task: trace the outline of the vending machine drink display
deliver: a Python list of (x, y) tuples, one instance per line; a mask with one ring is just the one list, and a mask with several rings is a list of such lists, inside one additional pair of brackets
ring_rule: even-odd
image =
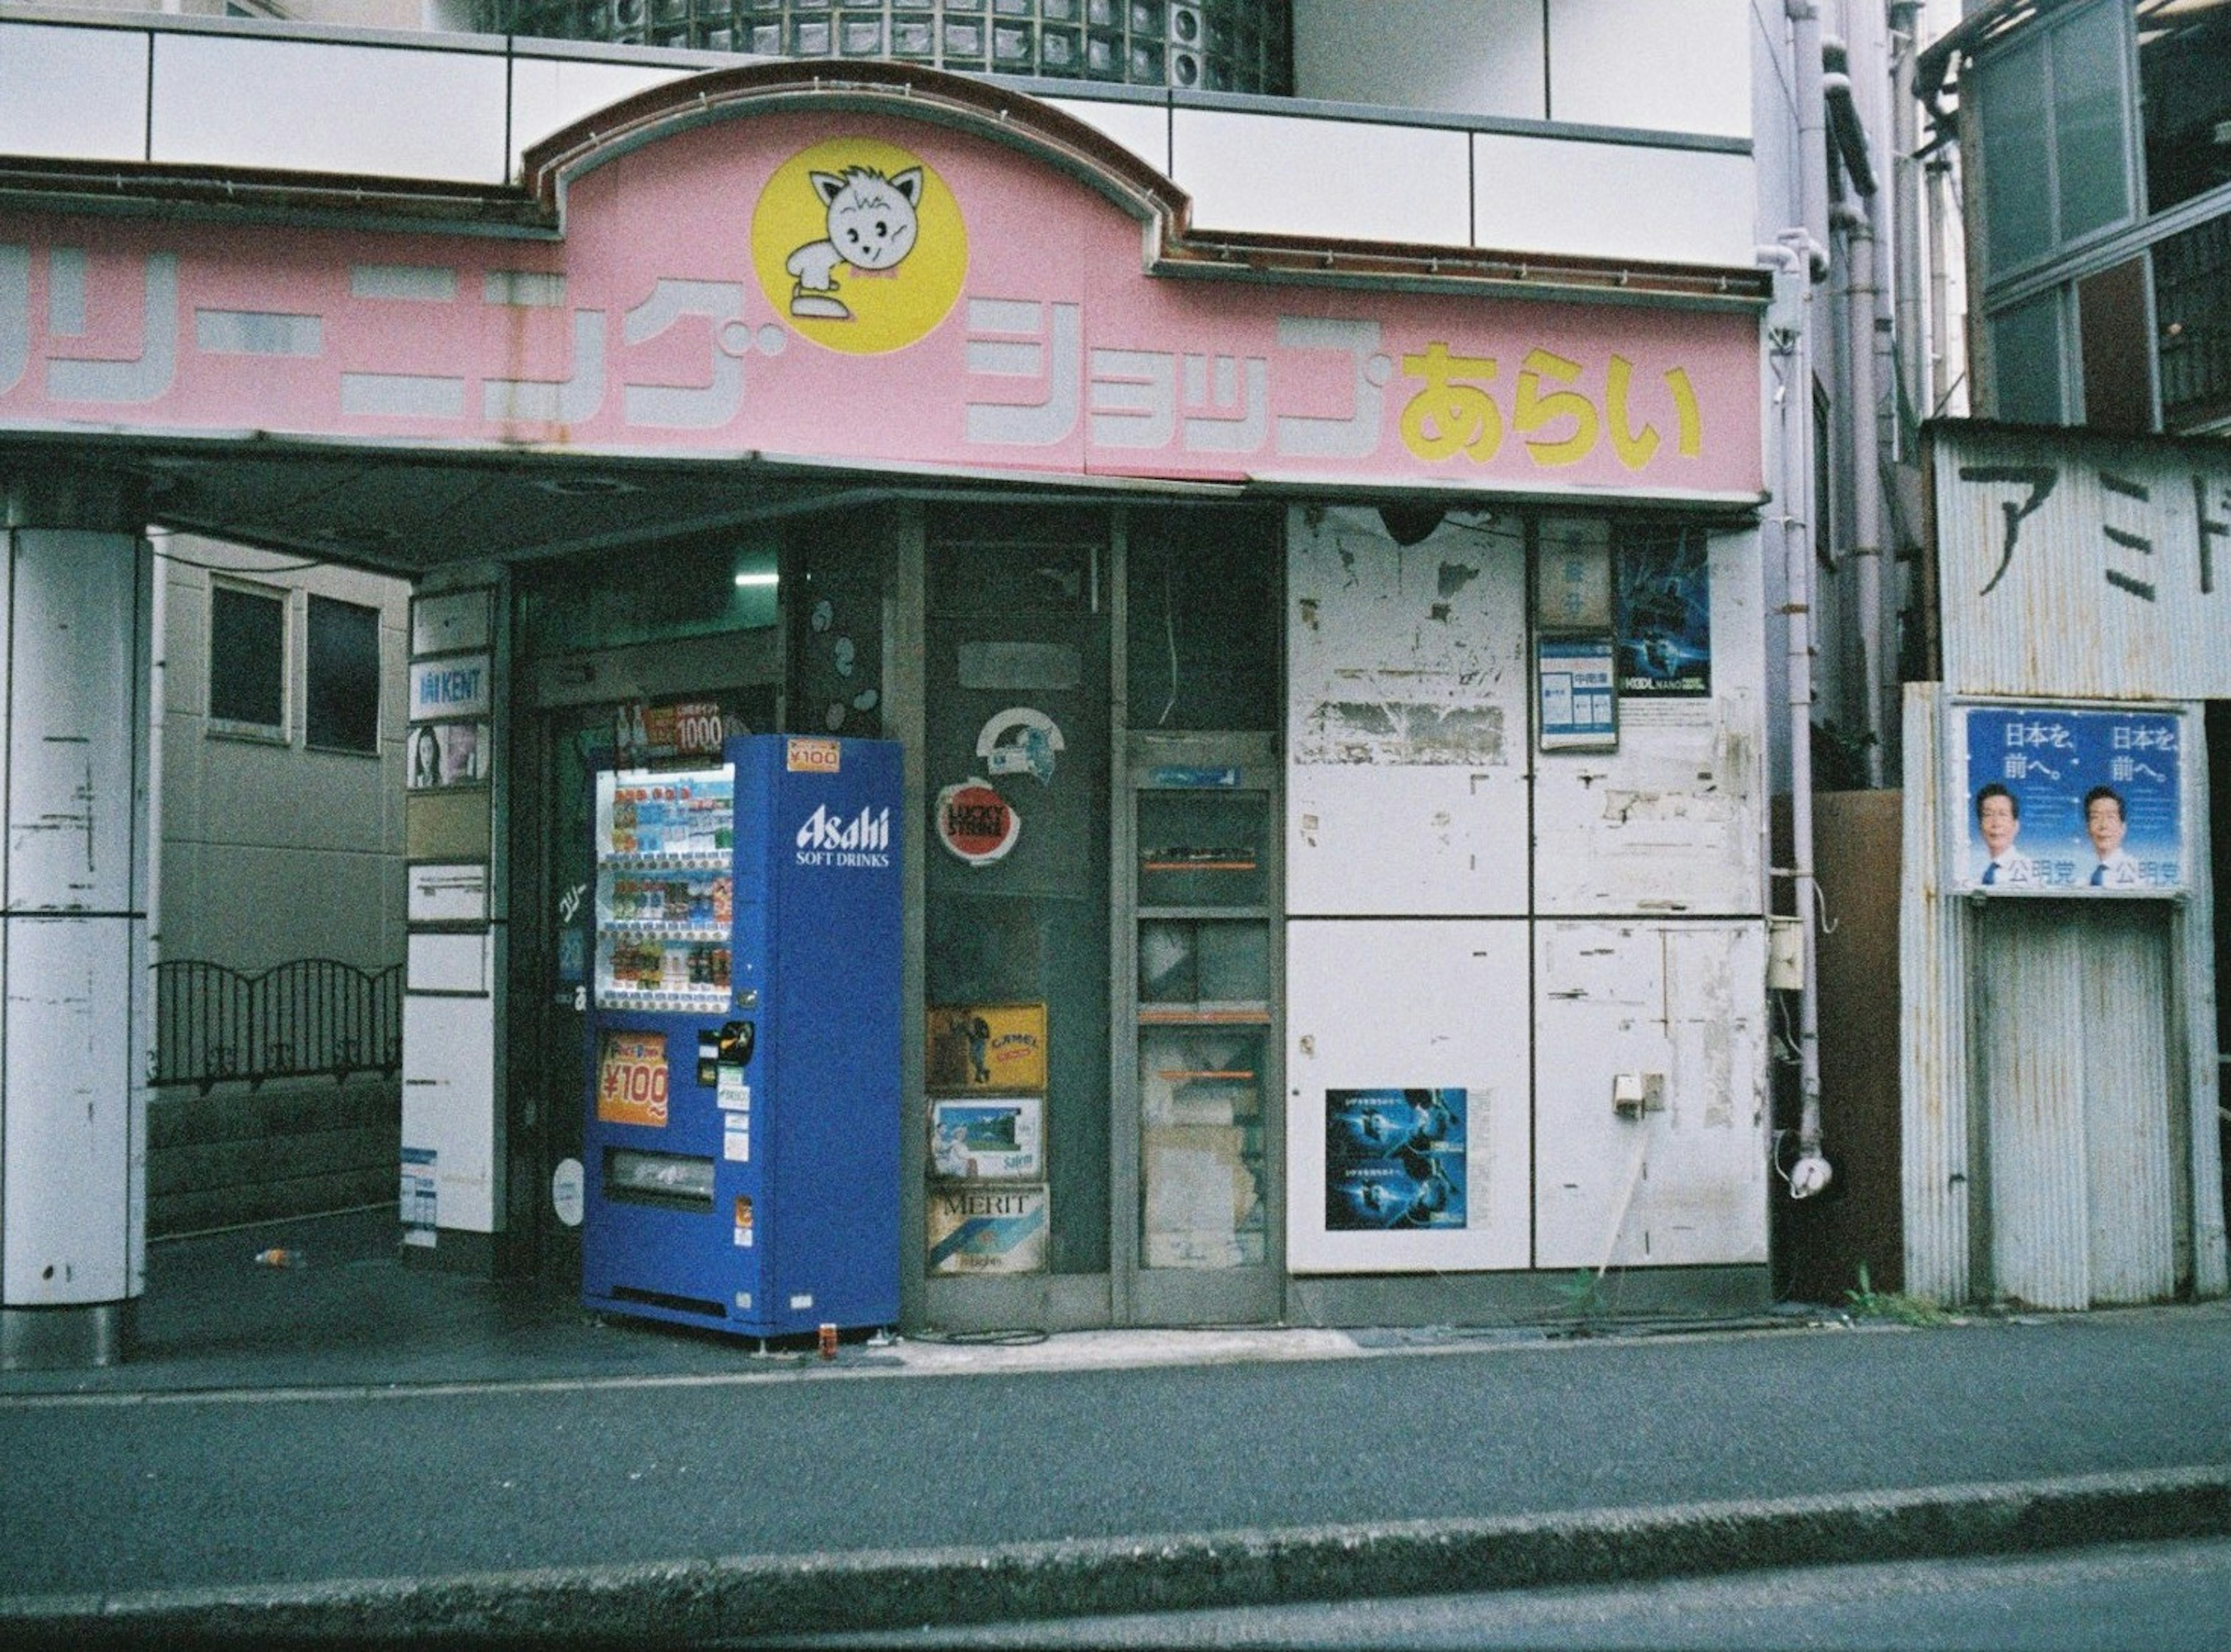
[(894, 1324), (898, 1315), (901, 970), (900, 754), (893, 742), (755, 735), (727, 740), (719, 761), (689, 768), (601, 769), (595, 777), (595, 926), (590, 1004), (582, 1294), (591, 1307), (760, 1338)]

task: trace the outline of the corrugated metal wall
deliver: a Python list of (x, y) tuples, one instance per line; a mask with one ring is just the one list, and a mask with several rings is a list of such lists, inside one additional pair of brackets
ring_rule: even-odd
[(1940, 429), (1932, 440), (1936, 540), (1946, 687), (1969, 694), (2103, 700), (2231, 698), (2231, 451), (2221, 443), (2180, 443), (1960, 425)]
[(1968, 1079), (1968, 989), (1964, 913), (1947, 890), (1943, 855), (1943, 774), (1942, 691), (1935, 683), (1906, 686), (1903, 734), (1906, 769), (1900, 929), (1903, 1126), (1903, 1191), (1906, 1290), (1917, 1295), (1947, 1302), (1967, 1300), (1970, 1287), (1969, 1109)]
[(2065, 1309), (2163, 1298), (2176, 1292), (2176, 1151), (2168, 907), (2154, 901), (2092, 908), (2055, 902), (1992, 902), (1974, 913), (1977, 1083), (1984, 1100), (1993, 1293), (2036, 1307)]
[[(2225, 1292), (2227, 1268), (2217, 1101), (2208, 766), (2197, 698), (2231, 696), (2231, 454), (2216, 445), (1947, 424), (1933, 434), (1936, 552), (1946, 681), (1907, 687), (1904, 883), (1901, 900), (1903, 1178), (1907, 1289), (1946, 1301), (1996, 1294), (2055, 1307), (2150, 1299), (2188, 1283), (2202, 1295)], [(1966, 798), (1951, 789), (1958, 705), (1968, 697), (2184, 710), (2189, 736), (2181, 765), (2188, 887), (2175, 897), (2095, 910), (2053, 900), (2001, 909), (1957, 895), (1951, 847), (1964, 832)]]

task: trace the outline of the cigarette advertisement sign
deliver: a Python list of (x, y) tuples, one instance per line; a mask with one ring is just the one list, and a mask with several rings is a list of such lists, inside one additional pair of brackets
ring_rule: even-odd
[(1460, 1088), (1327, 1089), (1326, 1228), (1333, 1233), (1408, 1229), (1461, 1229), (1466, 1227), (1466, 1091)]
[(1033, 1095), (935, 1099), (930, 1102), (932, 1176), (954, 1179), (1001, 1178), (1033, 1179), (1044, 1175), (1042, 1149), (1042, 1098)]
[(927, 1072), (928, 1088), (938, 1094), (1044, 1092), (1046, 1082), (1046, 1006), (1042, 1003), (932, 1006), (928, 1014)]
[(1016, 1274), (1044, 1270), (1047, 1230), (1047, 1189), (1039, 1184), (1025, 1186), (932, 1186), (928, 1200), (928, 1253), (929, 1271), (934, 1274)]
[(668, 1080), (665, 1036), (662, 1032), (605, 1032), (600, 1039), (598, 1088), (598, 1116), (600, 1121), (663, 1128), (668, 1123)]
[(2186, 719), (2177, 711), (2078, 707), (2033, 703), (1957, 706), (1952, 752), (1960, 811), (1954, 823), (1956, 886), (1986, 895), (2160, 895), (2182, 890), (2187, 882), (2182, 816)]

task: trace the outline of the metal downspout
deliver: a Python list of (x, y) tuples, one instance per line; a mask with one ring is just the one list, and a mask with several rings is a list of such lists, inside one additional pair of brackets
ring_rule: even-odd
[[(1847, 72), (1824, 74), (1824, 99), (1846, 173), (1860, 198), (1860, 205), (1841, 201), (1832, 211), (1832, 223), (1844, 236), (1845, 272), (1842, 334), (1847, 346), (1849, 402), (1846, 415), (1853, 506), (1854, 567), (1860, 649), (1866, 781), (1870, 789), (1883, 784), (1889, 673), (1885, 673), (1879, 408), (1878, 322), (1883, 293), (1878, 219), (1881, 203), (1867, 136)], [(1849, 52), (1840, 42), (1827, 47), (1829, 59), (1848, 68)]]
[(1922, 266), (1920, 261), (1918, 139), (1913, 67), (1919, 47), (1920, 0), (1892, 0), (1889, 9), (1892, 58), (1891, 123), (1892, 252), (1893, 300), (1899, 394), (1893, 406), (1893, 459), (1905, 462), (1904, 410), (1913, 410), (1917, 419), (1934, 403), (1925, 398), (1924, 332), (1922, 325)]
[(1786, 687), (1789, 705), (1793, 894), (1801, 941), (1802, 981), (1798, 1010), (1801, 1102), (1798, 1160), (1789, 1177), (1793, 1197), (1806, 1197), (1827, 1186), (1831, 1172), (1821, 1149), (1815, 879), (1811, 758), (1814, 637), (1811, 616), (1814, 443), (1813, 391), (1816, 333), (1814, 288), (1827, 274), (1827, 137), (1819, 11), (1814, 0), (1784, 0), (1791, 23), (1798, 132), (1798, 158), (1803, 225), (1779, 237), (1800, 264), (1802, 310), (1780, 389), (1782, 433), (1782, 523), (1784, 532), (1787, 620)]

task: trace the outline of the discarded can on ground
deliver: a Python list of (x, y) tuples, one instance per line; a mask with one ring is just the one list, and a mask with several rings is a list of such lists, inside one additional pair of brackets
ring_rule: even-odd
[(818, 1352), (820, 1358), (831, 1361), (837, 1357), (838, 1339), (837, 1325), (825, 1323), (818, 1327)]
[(253, 1259), (257, 1265), (275, 1268), (296, 1268), (306, 1265), (306, 1258), (301, 1251), (273, 1246), (259, 1253)]

